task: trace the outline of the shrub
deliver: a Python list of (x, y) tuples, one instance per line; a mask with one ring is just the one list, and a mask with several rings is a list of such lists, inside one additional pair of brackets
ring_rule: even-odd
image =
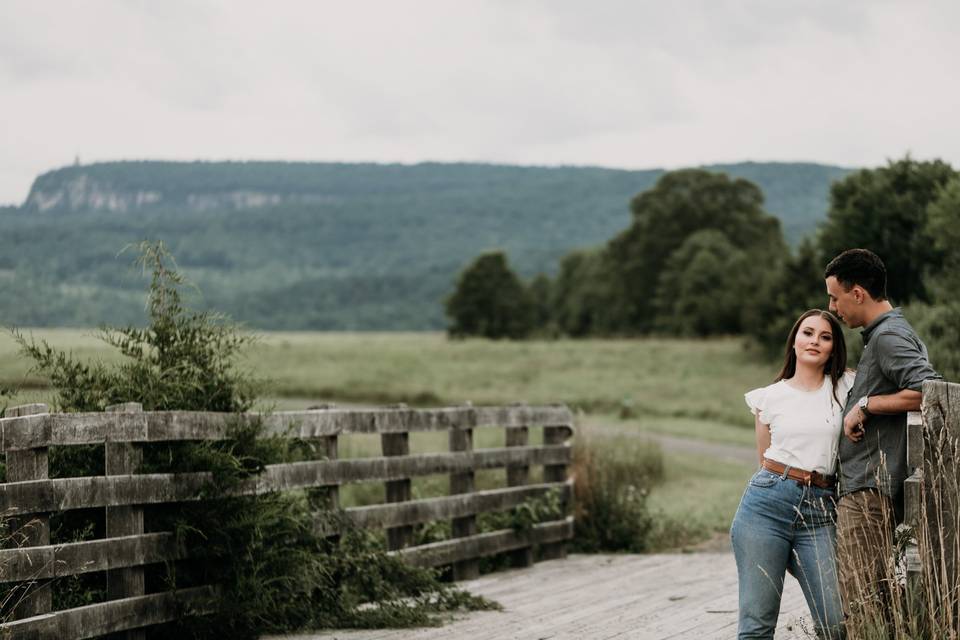
[(573, 472), (575, 480), (575, 536), (572, 547), (581, 552), (621, 551), (640, 552), (647, 550), (653, 521), (646, 502), (649, 488), (664, 477), (663, 462), (659, 447), (647, 441), (623, 436), (608, 438), (580, 436), (575, 443), (573, 455)]
[[(342, 534), (336, 538), (323, 537), (310, 492), (287, 492), (237, 498), (222, 497), (231, 487), (261, 472), (269, 464), (295, 461), (317, 455), (308, 444), (281, 437), (263, 437), (261, 421), (237, 420), (224, 442), (179, 442), (145, 447), (141, 472), (212, 471), (213, 481), (204, 490), (204, 502), (154, 507), (147, 515), (152, 530), (173, 530), (181, 549), (190, 550), (191, 562), (169, 563), (165, 571), (147, 573), (147, 585), (174, 588), (216, 583), (221, 589), (212, 607), (218, 613), (150, 629), (150, 637), (255, 638), (265, 632), (282, 632), (308, 626), (411, 626), (437, 623), (436, 613), (461, 608), (492, 608), (495, 604), (440, 583), (433, 571), (407, 566), (401, 559), (388, 555), (372, 533), (354, 529), (336, 513), (326, 512), (323, 517), (335, 520)], [(259, 385), (253, 375), (236, 367), (235, 359), (253, 339), (220, 315), (186, 309), (179, 294), (184, 282), (162, 244), (142, 243), (138, 263), (153, 274), (148, 294), (148, 327), (102, 328), (99, 336), (126, 356), (118, 365), (84, 362), (50, 346), (15, 333), (23, 352), (52, 383), (59, 411), (100, 411), (110, 404), (139, 401), (145, 410), (186, 410), (241, 412), (252, 407)], [(68, 447), (51, 450), (51, 475), (103, 473), (103, 450), (98, 447)], [(54, 599), (61, 608), (103, 599), (103, 574), (89, 574), (54, 584)], [(50, 518), (64, 542), (82, 539), (102, 529), (102, 509), (99, 516), (77, 510)]]

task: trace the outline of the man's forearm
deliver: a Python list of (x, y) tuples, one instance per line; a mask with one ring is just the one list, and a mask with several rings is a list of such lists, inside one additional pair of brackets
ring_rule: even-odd
[(868, 408), (869, 414), (879, 414), (883, 415), (900, 413), (919, 410), (921, 406), (922, 392), (908, 389), (904, 389), (894, 394), (869, 396)]

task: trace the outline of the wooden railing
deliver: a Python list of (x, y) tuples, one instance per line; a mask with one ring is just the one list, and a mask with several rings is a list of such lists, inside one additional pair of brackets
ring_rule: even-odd
[[(928, 559), (935, 558), (937, 580), (955, 591), (960, 585), (960, 571), (957, 554), (960, 544), (958, 540), (960, 519), (960, 384), (934, 380), (923, 383), (922, 411), (909, 413), (907, 423), (907, 461), (911, 474), (904, 483), (904, 523), (913, 530), (914, 535), (906, 550), (907, 575), (915, 580), (924, 569), (921, 555), (925, 554)], [(921, 518), (927, 518), (926, 536), (919, 535), (925, 527), (919, 527)]]
[[(0, 625), (0, 638), (43, 638), (71, 640), (122, 632), (129, 638), (142, 638), (144, 627), (173, 620), (185, 610), (202, 615), (216, 584), (169, 592), (145, 593), (144, 566), (179, 559), (171, 532), (144, 533), (144, 505), (195, 501), (212, 478), (211, 473), (137, 474), (144, 444), (185, 440), (224, 440), (237, 415), (193, 412), (142, 412), (137, 404), (113, 406), (103, 413), (49, 414), (44, 404), (9, 408), (0, 421), (0, 445), (7, 461), (7, 482), (0, 485), (0, 514), (8, 515), (21, 534), (15, 546), (0, 551), (0, 587), (16, 605), (10, 621)], [(346, 509), (345, 516), (358, 526), (386, 529), (388, 548), (418, 566), (452, 565), (455, 579), (478, 576), (478, 558), (509, 552), (522, 564), (533, 563), (532, 546), (539, 546), (542, 557), (561, 557), (573, 531), (572, 517), (536, 524), (527, 531), (504, 530), (477, 534), (476, 516), (482, 512), (506, 510), (550, 491), (560, 491), (565, 513), (572, 493), (566, 470), (571, 458), (572, 417), (566, 406), (458, 407), (416, 410), (402, 408), (345, 410), (331, 409), (240, 416), (263, 421), (265, 434), (315, 441), (324, 449), (324, 460), (272, 465), (231, 492), (242, 495), (325, 486), (330, 506), (339, 505), (339, 487), (346, 483), (385, 482), (387, 503)], [(92, 444), (105, 445), (105, 476), (49, 479), (48, 447)], [(106, 571), (107, 602), (52, 612), (51, 585), (57, 578)], [(50, 514), (72, 509), (105, 508), (106, 538), (51, 545)], [(343, 434), (380, 434), (382, 457), (338, 459), (338, 437)], [(411, 477), (449, 473), (450, 496), (411, 501)], [(436, 430), (449, 433), (449, 452), (410, 454), (409, 433)], [(452, 539), (411, 547), (413, 526), (440, 520), (452, 521)], [(474, 449), (473, 429), (506, 428), (506, 448)], [(479, 492), (473, 487), (476, 470), (506, 468), (506, 487)], [(543, 445), (529, 445), (529, 427), (543, 427)], [(530, 466), (543, 465), (542, 483), (528, 484)]]

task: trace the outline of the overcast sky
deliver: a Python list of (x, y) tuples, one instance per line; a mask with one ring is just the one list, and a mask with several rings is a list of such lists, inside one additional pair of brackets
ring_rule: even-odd
[(546, 165), (571, 164), (634, 168), (671, 167), (745, 160), (805, 160), (852, 166), (874, 166), (909, 152), (918, 159), (940, 157), (960, 167), (960, 1), (807, 1), (479, 0), (286, 1), (192, 0), (88, 1), (0, 0), (0, 203), (21, 203), (35, 175), (74, 162), (126, 159), (270, 159), (385, 162), (476, 161)]

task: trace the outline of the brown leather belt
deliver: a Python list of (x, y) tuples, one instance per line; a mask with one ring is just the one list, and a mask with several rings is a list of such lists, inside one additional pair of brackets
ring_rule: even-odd
[(821, 488), (826, 489), (832, 488), (836, 482), (835, 476), (826, 476), (814, 471), (808, 471), (801, 469), (790, 467), (778, 462), (765, 458), (763, 460), (762, 467), (767, 470), (782, 476), (786, 471), (786, 477), (807, 485), (812, 484)]

